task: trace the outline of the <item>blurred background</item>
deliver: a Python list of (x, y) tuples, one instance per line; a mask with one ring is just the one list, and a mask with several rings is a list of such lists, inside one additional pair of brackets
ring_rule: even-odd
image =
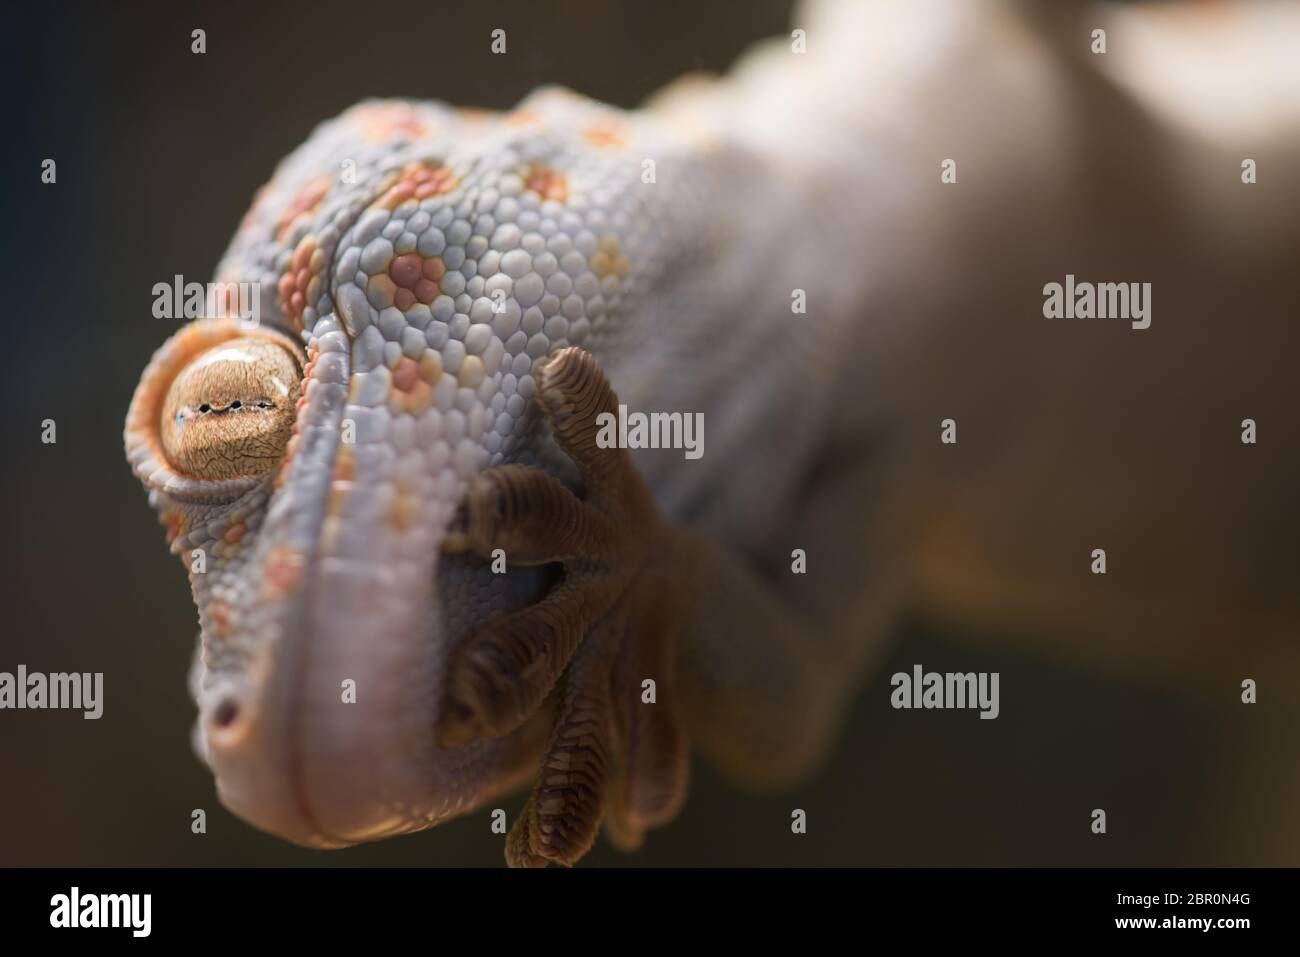
[[(4, 618), (0, 670), (104, 672), (105, 711), (97, 722), (70, 711), (0, 711), (0, 865), (501, 865), (501, 838), (489, 832), (488, 809), (421, 834), (342, 851), (307, 851), (256, 831), (221, 808), (209, 773), (189, 747), (195, 711), (185, 685), (198, 626), (186, 579), (123, 456), (120, 431), (138, 374), (175, 324), (151, 317), (154, 282), (210, 275), (258, 186), (316, 124), (367, 96), (406, 96), (495, 108), (509, 107), (540, 83), (559, 83), (626, 108), (685, 71), (725, 69), (752, 41), (789, 30), (789, 2), (616, 4), (573, 0), (559, 3), (422, 4), (395, 9), (329, 1), (304, 7), (171, 4), (140, 15), (115, 6), (82, 4), (18, 14), (6, 31), (5, 270), (3, 427), (6, 462), (0, 481), (6, 524), (0, 547)], [(1223, 682), (1184, 682), (1173, 675), (1058, 656), (1051, 631), (1007, 638), (949, 616), (943, 626), (917, 617), (899, 623), (897, 641), (856, 700), (824, 772), (790, 794), (757, 796), (736, 790), (697, 762), (685, 812), (632, 856), (598, 844), (586, 863), (608, 865), (1206, 865), (1298, 863), (1296, 702), (1264, 691), (1254, 708), (1240, 704), (1240, 681), (1262, 660), (1223, 637)], [(1001, 672), (1002, 715), (991, 723), (970, 712), (893, 711), (888, 676), (918, 662), (936, 670)], [(509, 31), (509, 56), (489, 56), (488, 35), (497, 26)], [(1106, 807), (1110, 832), (1102, 839), (1089, 833), (1090, 811)], [(39, 183), (44, 158), (58, 161), (57, 186)], [(207, 30), (207, 55), (190, 54), (190, 31)], [(808, 834), (790, 834), (793, 808), (808, 812)], [(207, 810), (208, 834), (191, 834), (191, 811)], [(40, 422), (57, 421), (58, 444), (40, 443)], [(512, 820), (521, 794), (505, 805)]]

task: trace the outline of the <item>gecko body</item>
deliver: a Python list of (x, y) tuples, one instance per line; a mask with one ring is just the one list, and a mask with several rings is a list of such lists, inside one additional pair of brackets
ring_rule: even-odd
[[(636, 464), (662, 513), (735, 549), (759, 544), (782, 515), (825, 431), (830, 397), (818, 381), (835, 362), (836, 322), (797, 326), (791, 294), (826, 268), (821, 240), (843, 214), (816, 178), (718, 121), (736, 95), (687, 96), (688, 109), (619, 110), (549, 87), (500, 115), (411, 101), (367, 101), (318, 128), (259, 193), (215, 275), (219, 288), (259, 288), (259, 327), (219, 317), (187, 326), (157, 352), (133, 402), (127, 429), (128, 456), (170, 528), (172, 549), (187, 561), (203, 633), (193, 681), (200, 710), (196, 744), (214, 771), (223, 803), (258, 826), (305, 845), (339, 846), (427, 827), (474, 807), (531, 777), (550, 712), (531, 701), (538, 714), (444, 746), (433, 733), (447, 702), (448, 657), (478, 625), (541, 600), (548, 576), (538, 565), (499, 572), (464, 555), (444, 555), (449, 524), (476, 476), (501, 465), (533, 466), (577, 489), (585, 485), (537, 413), (538, 363), (573, 345), (594, 357), (628, 409), (700, 416), (710, 427), (709, 454), (683, 468), (681, 451), (636, 453)], [(232, 383), (225, 368), (258, 370), (278, 348), (303, 378), (274, 396), (246, 376)], [(698, 697), (712, 697), (722, 674), (717, 649), (702, 649)], [(781, 459), (746, 463), (746, 452), (772, 434), (784, 437)], [(226, 444), (255, 440), (272, 451), (264, 457), (242, 452), (220, 469)], [(676, 755), (666, 806), (680, 801), (684, 756)], [(771, 682), (793, 681), (776, 658), (762, 666)], [(641, 676), (672, 685), (670, 652), (659, 671)], [(549, 662), (554, 673), (534, 695), (550, 691), (566, 661)], [(198, 550), (206, 559), (200, 574), (188, 560)], [(828, 294), (820, 316), (837, 318)]]
[[(510, 863), (576, 862), (600, 828), (629, 849), (681, 807), (691, 747), (743, 783), (765, 788), (798, 779), (827, 751), (841, 710), (906, 599), (934, 600), (959, 614), (1013, 608), (1012, 620), (1083, 626), (1090, 655), (1170, 657), (1181, 639), (1159, 579), (1143, 580), (1133, 595), (1080, 588), (1075, 553), (1109, 520), (1133, 567), (1185, 531), (1157, 497), (1081, 507), (1074, 436), (1091, 437), (1088, 481), (1128, 474), (1137, 456), (1109, 437), (1119, 418), (1106, 397), (1079, 405), (1089, 367), (1109, 362), (1117, 400), (1146, 388), (1148, 369), (1080, 334), (1066, 350), (1041, 315), (1040, 284), (1069, 272), (1102, 275), (1081, 235), (1168, 291), (1180, 273), (1134, 237), (1172, 215), (1167, 171), (1077, 167), (1072, 123), (1157, 140), (1147, 116), (1074, 54), (1074, 11), (1027, 28), (1002, 4), (992, 13), (940, 3), (818, 4), (807, 11), (808, 54), (783, 37), (759, 47), (722, 80), (685, 79), (633, 112), (546, 87), (500, 115), (411, 100), (366, 101), (319, 127), (260, 191), (215, 275), (228, 290), (257, 284), (259, 326), (219, 317), (185, 326), (153, 356), (127, 414), (126, 451), (189, 571), (202, 631), (192, 680), (200, 712), (196, 738), (226, 806), (255, 825), (301, 844), (331, 848), (427, 828), (533, 781), (506, 847)], [(596, 441), (598, 416), (620, 408), (702, 417), (709, 444), (698, 460), (671, 449), (607, 450)], [(1091, 202), (1142, 182), (1153, 216)], [(1180, 140), (1182, 176), (1213, 168), (1204, 138)], [(1145, 625), (1143, 643), (1108, 647), (1117, 608)], [(1254, 631), (1270, 654), (1292, 618), (1293, 600)], [(938, 437), (953, 414), (978, 437), (955, 452)], [(1063, 91), (1102, 89), (1104, 108), (1062, 109)], [(946, 157), (961, 155), (953, 189), (937, 188)], [(1201, 526), (1228, 542), (1236, 529)]]

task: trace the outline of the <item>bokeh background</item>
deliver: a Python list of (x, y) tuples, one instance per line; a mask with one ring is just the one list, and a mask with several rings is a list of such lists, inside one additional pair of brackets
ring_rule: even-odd
[[(0, 865), (500, 865), (501, 837), (490, 833), (487, 810), (418, 835), (342, 851), (306, 851), (257, 832), (220, 808), (210, 775), (190, 750), (194, 709), (185, 684), (198, 625), (185, 578), (123, 457), (120, 430), (138, 374), (175, 324), (151, 317), (152, 285), (176, 275), (208, 277), (259, 185), (316, 124), (366, 96), (407, 96), (508, 108), (538, 84), (556, 82), (626, 107), (687, 70), (723, 70), (751, 41), (787, 30), (789, 2), (505, 3), (476, 4), (161, 5), (138, 11), (117, 5), (73, 4), (15, 14), (5, 36), (5, 130), (3, 428), (0, 670), (103, 671), (106, 697), (104, 718), (85, 722), (77, 712), (0, 712)], [(690, 799), (681, 817), (629, 857), (598, 844), (589, 864), (717, 865), (1296, 864), (1299, 850), (1276, 799), (1295, 792), (1294, 706), (1265, 696), (1255, 709), (1242, 708), (1233, 677), (1215, 691), (1144, 673), (1074, 664), (1050, 653), (1051, 634), (1005, 645), (971, 628), (901, 621), (893, 650), (858, 696), (825, 770), (793, 793), (757, 796), (736, 790), (697, 762)], [(893, 711), (887, 676), (916, 662), (944, 670), (999, 670), (1004, 691), (1000, 720), (981, 723), (974, 713)], [(1110, 809), (1109, 835), (1096, 839), (1086, 826), (1093, 807)], [(489, 56), (488, 33), (498, 25), (509, 31), (509, 55)], [(58, 185), (39, 183), (40, 162), (57, 159)], [(808, 811), (808, 834), (790, 834), (792, 808)], [(192, 56), (190, 30), (207, 30), (208, 54)], [(58, 444), (40, 443), (40, 422), (57, 420)], [(194, 808), (207, 809), (208, 834), (190, 833)]]

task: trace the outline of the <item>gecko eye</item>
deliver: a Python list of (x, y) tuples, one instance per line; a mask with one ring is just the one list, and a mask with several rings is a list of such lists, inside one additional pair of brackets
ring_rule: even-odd
[(296, 357), (285, 348), (263, 337), (241, 337), (228, 340), (196, 355), (175, 375), (162, 405), (159, 427), (162, 449), (170, 465), (183, 475), (206, 480), (225, 480), (258, 477), (274, 468), (283, 456), (293, 428), (303, 372)]

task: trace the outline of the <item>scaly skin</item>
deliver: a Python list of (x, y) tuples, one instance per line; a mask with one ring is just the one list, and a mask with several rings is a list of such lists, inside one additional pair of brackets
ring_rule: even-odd
[[(757, 659), (753, 679), (718, 666), (720, 648), (688, 647), (684, 692), (677, 694), (676, 640), (701, 563), (715, 576), (731, 561), (681, 532), (680, 521), (753, 536), (755, 514), (779, 514), (818, 439), (818, 418), (828, 400), (812, 373), (833, 363), (831, 335), (788, 338), (790, 290), (816, 246), (778, 228), (739, 198), (775, 177), (755, 146), (703, 122), (722, 102), (693, 117), (680, 109), (625, 113), (557, 89), (543, 89), (503, 116), (406, 101), (365, 102), (319, 128), (259, 194), (217, 271), (216, 281), (260, 283), (261, 337), (302, 342), (307, 361), (284, 460), (263, 475), (236, 477), (243, 453), (219, 475), (183, 474), (159, 440), (160, 409), (178, 372), (214, 344), (239, 345), (247, 329), (231, 319), (199, 320), (168, 340), (144, 375), (126, 426), (127, 454), (169, 527), (172, 548), (186, 563), (200, 549), (207, 567), (190, 575), (202, 631), (195, 678), (200, 714), (197, 745), (214, 771), (223, 803), (256, 825), (300, 843), (328, 848), (420, 829), (475, 808), (541, 771), (533, 798), (507, 846), (511, 863), (573, 862), (589, 848), (602, 818), (620, 846), (636, 846), (644, 830), (672, 817), (684, 794), (686, 755), (680, 712), (693, 697), (701, 742), (753, 777), (790, 772), (814, 759), (829, 711), (820, 704), (806, 721), (784, 714), (813, 688), (807, 655), (784, 633), (782, 654)], [(708, 454), (684, 468), (681, 453), (593, 454), (596, 411), (617, 411), (601, 368), (634, 410), (704, 412)], [(788, 435), (787, 455), (714, 501), (719, 482), (757, 429)], [(773, 198), (823, 229), (834, 208), (798, 193), (813, 186), (789, 176), (789, 193)], [(247, 426), (254, 398), (232, 407), (234, 393), (202, 405), (207, 426)], [(516, 528), (481, 504), (513, 496), (533, 515)], [(735, 706), (716, 721), (718, 682), (740, 684)], [(504, 545), (511, 571), (499, 576), (482, 560)], [(729, 324), (745, 322), (719, 363), (716, 349)], [(468, 493), (465, 534), (448, 528)], [(561, 562), (562, 576), (549, 588), (541, 562)], [(553, 532), (568, 519), (584, 526), (565, 542)], [(539, 372), (555, 356), (551, 402)], [(642, 702), (644, 679), (657, 682), (657, 701)], [(743, 695), (770, 716), (755, 722)], [(708, 310), (726, 292), (726, 315)], [(733, 748), (733, 722), (748, 736)]]

